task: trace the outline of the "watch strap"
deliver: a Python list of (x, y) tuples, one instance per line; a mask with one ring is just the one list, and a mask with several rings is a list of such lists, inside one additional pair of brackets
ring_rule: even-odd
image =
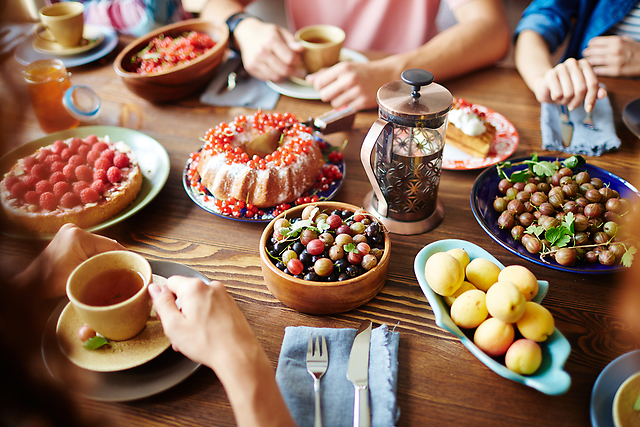
[(259, 20), (261, 19), (253, 15), (243, 12), (239, 12), (232, 15), (225, 21), (228, 27), (229, 31), (229, 45), (230, 49), (236, 52), (240, 52), (235, 42), (233, 35), (236, 28), (243, 19), (248, 18), (255, 18)]

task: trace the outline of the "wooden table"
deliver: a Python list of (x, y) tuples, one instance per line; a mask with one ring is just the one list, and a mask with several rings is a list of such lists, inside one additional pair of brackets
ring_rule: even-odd
[[(582, 275), (556, 271), (527, 262), (500, 247), (481, 229), (472, 214), (469, 202), (470, 189), (480, 171), (442, 171), (439, 196), (445, 208), (445, 219), (435, 230), (414, 236), (392, 236), (392, 261), (386, 285), (374, 300), (351, 312), (333, 316), (312, 316), (290, 310), (273, 297), (264, 285), (259, 264), (258, 243), (264, 224), (241, 224), (209, 214), (195, 205), (186, 194), (180, 181), (187, 156), (201, 146), (199, 139), (213, 125), (253, 111), (242, 108), (221, 108), (201, 104), (196, 96), (171, 105), (153, 105), (131, 94), (112, 69), (115, 52), (95, 63), (71, 69), (73, 84), (86, 84), (98, 91), (104, 106), (97, 124), (127, 127), (142, 131), (162, 144), (170, 155), (171, 169), (168, 181), (157, 197), (138, 214), (102, 232), (149, 259), (181, 262), (225, 283), (249, 320), (275, 368), (286, 326), (355, 327), (364, 319), (393, 326), (400, 332), (398, 402), (402, 412), (398, 425), (588, 426), (591, 388), (602, 369), (615, 358), (638, 347), (620, 314), (617, 301), (622, 275)], [(551, 283), (544, 305), (555, 315), (556, 325), (570, 342), (573, 350), (565, 366), (573, 381), (570, 390), (562, 396), (549, 396), (496, 375), (476, 359), (457, 339), (434, 324), (434, 315), (413, 274), (413, 260), (419, 249), (432, 242), (450, 238), (466, 239), (487, 249), (505, 265), (520, 263), (531, 269), (538, 277)], [(81, 402), (83, 410), (116, 417), (121, 425), (210, 425), (223, 426), (234, 425), (234, 418), (223, 388), (212, 371), (201, 367), (193, 376), (167, 391), (138, 401), (122, 403)], [(528, 156), (534, 151), (542, 153), (539, 120), (540, 107), (514, 69), (493, 68), (444, 84), (454, 95), (501, 112), (518, 130), (521, 142), (513, 157)], [(5, 82), (0, 88), (3, 137), (0, 154), (42, 135), (28, 101), (20, 65), (10, 56), (0, 64), (0, 75)], [(618, 152), (587, 160), (633, 182), (637, 182), (639, 142), (621, 122), (620, 113), (626, 102), (640, 95), (640, 81), (603, 79), (611, 94), (617, 130), (624, 144)], [(358, 114), (353, 131), (328, 137), (335, 144), (350, 140), (345, 152), (347, 176), (335, 199), (361, 206), (370, 186), (359, 159), (360, 144), (378, 112), (370, 111)], [(0, 241), (3, 271), (24, 268), (45, 243), (3, 237)], [(282, 96), (275, 110), (289, 111), (304, 119), (327, 111), (329, 106), (320, 102), (294, 99)]]

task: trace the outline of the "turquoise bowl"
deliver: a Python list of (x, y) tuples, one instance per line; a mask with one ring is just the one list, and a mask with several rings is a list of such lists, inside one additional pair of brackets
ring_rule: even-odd
[[(437, 325), (458, 337), (462, 343), (474, 355), (490, 369), (501, 376), (533, 388), (549, 395), (559, 395), (565, 393), (571, 385), (571, 378), (563, 367), (570, 354), (571, 347), (568, 341), (557, 328), (551, 336), (544, 342), (540, 344), (543, 356), (541, 367), (533, 374), (527, 376), (518, 374), (507, 369), (504, 365), (485, 353), (474, 344), (451, 319), (449, 307), (441, 296), (433, 292), (425, 279), (424, 270), (427, 259), (435, 253), (447, 251), (456, 248), (462, 248), (468, 253), (471, 260), (478, 258), (484, 258), (493, 262), (503, 270), (504, 265), (482, 248), (468, 241), (451, 239), (434, 242), (426, 246), (417, 254), (414, 264), (415, 273), (421, 288), (433, 310)], [(549, 288), (548, 282), (538, 280), (539, 290), (533, 301), (541, 303)]]

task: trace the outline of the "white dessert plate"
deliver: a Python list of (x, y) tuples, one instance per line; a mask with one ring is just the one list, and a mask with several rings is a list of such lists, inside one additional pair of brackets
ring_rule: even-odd
[[(484, 249), (468, 241), (451, 239), (434, 242), (426, 246), (417, 254), (414, 264), (414, 271), (419, 284), (433, 311), (437, 325), (455, 335), (468, 350), (490, 369), (503, 377), (523, 384), (549, 395), (559, 395), (565, 393), (571, 385), (571, 378), (563, 368), (565, 363), (569, 356), (571, 347), (568, 341), (556, 327), (552, 335), (544, 342), (540, 343), (543, 356), (542, 364), (533, 375), (520, 375), (510, 370), (496, 358), (489, 356), (476, 346), (472, 339), (459, 328), (451, 319), (449, 307), (441, 296), (436, 294), (430, 287), (425, 277), (424, 269), (428, 258), (435, 253), (447, 251), (454, 248), (463, 248), (469, 255), (470, 259), (483, 258), (492, 261), (502, 270), (505, 266)], [(549, 286), (547, 281), (538, 280), (539, 287), (538, 294), (533, 298), (534, 302), (541, 303), (548, 290)]]
[(483, 158), (476, 158), (446, 143), (443, 152), (443, 161), (442, 168), (449, 170), (468, 170), (484, 168), (505, 160), (514, 153), (519, 143), (519, 135), (515, 127), (502, 115), (486, 107), (476, 104), (470, 104), (473, 108), (480, 112), (484, 112), (487, 121), (496, 127), (496, 134), (490, 150), (487, 157)]
[(613, 403), (615, 395), (618, 389), (627, 378), (636, 373), (640, 372), (640, 350), (636, 350), (618, 357), (606, 366), (598, 377), (594, 385), (591, 396), (590, 411), (591, 420), (593, 427), (614, 427), (613, 414)]
[[(286, 80), (279, 82), (266, 81), (266, 84), (272, 89), (283, 95), (300, 99), (319, 100), (320, 98), (319, 92), (309, 85), (302, 83), (301, 78), (296, 80), (300, 80), (300, 84), (290, 80)], [(368, 62), (368, 59), (363, 54), (349, 49), (343, 48), (340, 55), (340, 61)]]
[[(81, 368), (72, 363), (60, 363), (67, 358), (59, 347), (56, 332), (56, 326), (61, 313), (69, 301), (65, 298), (52, 313), (47, 322), (43, 336), (42, 345), (42, 352), (44, 361), (49, 373), (65, 387), (87, 398), (100, 401), (129, 401), (151, 396), (173, 387), (187, 378), (200, 366), (197, 362), (192, 361), (181, 354), (168, 348), (155, 358), (134, 368), (110, 372), (98, 372)], [(178, 275), (199, 278), (208, 282), (207, 277), (193, 268), (175, 262), (148, 260), (155, 275), (167, 278), (173, 275)], [(93, 380), (90, 388), (79, 388), (76, 383), (77, 378), (87, 378)]]
[[(16, 162), (20, 158), (25, 157), (35, 152), (38, 148), (52, 144), (55, 140), (75, 137), (84, 138), (93, 134), (103, 138), (107, 134), (112, 142), (123, 141), (136, 153), (143, 175), (143, 183), (140, 192), (131, 204), (118, 214), (108, 220), (85, 229), (89, 232), (98, 231), (125, 220), (139, 211), (152, 201), (163, 187), (168, 177), (170, 169), (170, 163), (168, 154), (162, 145), (155, 140), (143, 133), (135, 130), (112, 126), (86, 126), (54, 133), (27, 143), (8, 153), (0, 159), (0, 176), (4, 176)], [(2, 233), (10, 237), (51, 240), (56, 234), (44, 233), (34, 233), (20, 227), (2, 227)], [(2, 212), (0, 218), (4, 221), (8, 221)]]
[(34, 28), (34, 35), (33, 46), (36, 51), (43, 53), (63, 56), (74, 55), (87, 51), (95, 47), (104, 40), (105, 36), (98, 26), (87, 24), (85, 25), (83, 31), (83, 37), (79, 46), (69, 48), (63, 46), (56, 42), (50, 34), (48, 29), (41, 24), (37, 24)]

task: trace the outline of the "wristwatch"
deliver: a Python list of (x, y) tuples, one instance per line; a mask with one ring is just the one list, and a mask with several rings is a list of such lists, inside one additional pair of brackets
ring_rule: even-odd
[(257, 17), (243, 12), (239, 12), (230, 16), (226, 21), (229, 31), (229, 48), (233, 51), (239, 53), (239, 50), (235, 42), (233, 35), (236, 28), (243, 19), (248, 18), (255, 18), (261, 20)]

